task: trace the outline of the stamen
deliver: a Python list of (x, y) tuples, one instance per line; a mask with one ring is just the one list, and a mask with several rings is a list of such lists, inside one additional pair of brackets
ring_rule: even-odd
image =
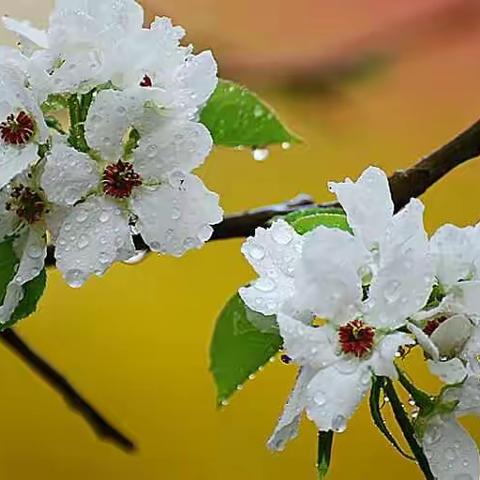
[(423, 331), (427, 336), (431, 336), (442, 323), (446, 321), (448, 317), (446, 316), (440, 316), (442, 317), (435, 318), (428, 321), (426, 325), (423, 329)]
[(42, 219), (46, 206), (43, 197), (37, 192), (21, 184), (14, 187), (11, 192), (10, 199), (5, 206), (6, 210), (15, 212), (19, 218), (30, 224), (32, 224)]
[(142, 180), (139, 174), (135, 172), (132, 163), (119, 160), (117, 163), (108, 165), (104, 170), (102, 182), (103, 184), (103, 189), (106, 194), (116, 198), (127, 198), (131, 195), (133, 188), (142, 185)]
[(340, 345), (344, 354), (352, 354), (359, 358), (369, 353), (373, 347), (375, 332), (374, 328), (367, 325), (362, 321), (357, 319), (347, 323), (339, 328), (338, 336)]
[(152, 79), (146, 74), (145, 74), (142, 81), (140, 82), (140, 86), (145, 87), (152, 87), (153, 85)]
[(35, 131), (35, 122), (26, 112), (22, 111), (17, 114), (16, 118), (13, 113), (9, 115), (6, 120), (0, 123), (0, 137), (5, 143), (13, 145), (22, 145), (29, 142), (33, 136)]

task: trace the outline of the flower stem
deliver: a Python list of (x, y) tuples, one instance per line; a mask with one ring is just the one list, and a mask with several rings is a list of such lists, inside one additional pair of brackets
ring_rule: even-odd
[(414, 429), (395, 390), (392, 382), (389, 378), (385, 378), (385, 382), (383, 388), (385, 393), (388, 397), (396, 420), (402, 432), (405, 439), (409, 445), (412, 452), (415, 457), (418, 464), (424, 475), (426, 480), (436, 480), (431, 470), (427, 459), (421, 447), (416, 440)]

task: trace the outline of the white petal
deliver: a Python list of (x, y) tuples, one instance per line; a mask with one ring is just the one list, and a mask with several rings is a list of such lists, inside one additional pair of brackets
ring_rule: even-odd
[(131, 237), (127, 219), (116, 203), (102, 197), (93, 197), (75, 206), (65, 220), (60, 230), (56, 247), (57, 266), (62, 273), (67, 283), (73, 287), (80, 287), (91, 274), (103, 275), (113, 262), (120, 260), (126, 260), (134, 255), (135, 249)]
[(459, 402), (455, 408), (455, 412), (457, 416), (469, 415), (470, 414), (480, 415), (480, 378), (477, 376), (468, 376), (461, 386), (445, 389), (441, 399), (447, 402), (456, 401)]
[(158, 180), (168, 172), (177, 169), (188, 172), (201, 165), (210, 152), (213, 142), (209, 131), (203, 124), (187, 121), (176, 120), (164, 123), (152, 133), (141, 137), (138, 147), (134, 152), (135, 170), (145, 179)]
[(296, 276), (296, 294), (302, 307), (312, 311), (319, 317), (328, 319), (334, 323), (341, 324), (351, 320), (359, 310), (363, 293), (362, 288), (362, 283), (359, 271), (369, 258), (368, 253), (361, 242), (355, 237), (346, 232), (336, 229), (332, 229), (321, 226), (306, 235), (302, 256)]
[(40, 228), (29, 228), (24, 231), (22, 235), (15, 240), (13, 246), (19, 262), (16, 273), (14, 277), (7, 287), (3, 304), (0, 308), (0, 323), (5, 323), (9, 321), (11, 316), (23, 298), (23, 285), (35, 278), (39, 275), (44, 266), (44, 261), (46, 254), (46, 245), (45, 232)]
[(477, 325), (473, 330), (470, 330), (471, 336), (465, 344), (460, 356), (467, 364), (467, 368), (470, 375), (477, 375), (480, 379), (480, 329)]
[(306, 387), (315, 374), (314, 370), (304, 366), (300, 371), (296, 384), (284, 408), (282, 415), (279, 420), (272, 435), (268, 441), (267, 446), (272, 450), (280, 451), (284, 449), (287, 442), (297, 436), (300, 421), (302, 412), (305, 406), (306, 396)]
[(22, 46), (24, 53), (29, 56), (36, 48), (48, 48), (48, 39), (45, 31), (35, 28), (27, 21), (22, 21), (16, 20), (5, 15), (2, 19), (4, 27), (17, 35)]
[(347, 423), (371, 385), (371, 372), (366, 362), (357, 362), (356, 366), (343, 360), (345, 366), (339, 363), (321, 370), (314, 377), (309, 384), (306, 391), (306, 409), (308, 417), (314, 422), (319, 430), (341, 432), (346, 429)]
[(248, 287), (241, 288), (239, 292), (245, 303), (252, 309), (266, 315), (277, 314), (281, 305), (294, 294), (294, 284), (293, 275), (301, 253), (303, 239), (289, 224), (282, 220), (277, 220), (268, 228), (257, 228), (254, 236), (247, 239), (242, 246), (242, 252), (261, 278)]
[(48, 155), (41, 181), (42, 187), (46, 193), (49, 201), (62, 205), (73, 205), (87, 194), (90, 190), (98, 185), (100, 181), (96, 163), (86, 154), (78, 151), (64, 144), (55, 144)]
[(305, 324), (301, 321), (291, 317), (282, 312), (277, 315), (277, 322), (279, 326), (281, 335), (284, 341), (284, 350), (290, 358), (300, 365), (305, 366), (310, 366), (317, 369), (326, 367), (340, 360), (336, 353), (337, 342), (335, 329), (328, 325), (316, 328)]
[(429, 356), (435, 360), (439, 360), (440, 356), (438, 349), (436, 346), (427, 334), (423, 332), (423, 330), (414, 324), (408, 321), (407, 327), (414, 335), (418, 343)]
[(459, 353), (471, 335), (472, 331), (472, 324), (466, 316), (459, 314), (451, 317), (447, 320), (440, 324), (430, 336), (431, 341), (435, 344), (441, 357), (452, 357)]
[(85, 125), (85, 134), (88, 145), (102, 154), (105, 160), (116, 162), (123, 155), (123, 139), (138, 116), (139, 112), (143, 110), (143, 102), (138, 98), (128, 95), (124, 92), (109, 90), (105, 90), (99, 92), (91, 106), (89, 112)]
[(474, 252), (472, 248), (472, 227), (461, 228), (448, 224), (439, 228), (430, 241), (430, 248), (436, 271), (436, 275), (441, 285), (448, 289), (460, 280), (466, 280), (473, 272), (474, 266), (473, 262)]
[(375, 348), (369, 361), (370, 364), (375, 374), (379, 376), (386, 376), (395, 380), (398, 378), (398, 374), (394, 364), (395, 355), (401, 346), (410, 345), (414, 344), (415, 342), (410, 336), (404, 333), (393, 333), (385, 336)]
[(329, 182), (329, 189), (336, 194), (337, 198), (346, 212), (349, 224), (355, 233), (364, 243), (368, 249), (374, 247), (382, 238), (391, 220), (394, 209), (387, 177), (383, 171), (375, 167), (368, 167), (354, 184), (349, 178), (343, 183)]
[(146, 242), (152, 250), (162, 253), (168, 253), (178, 256), (193, 248), (200, 248), (210, 237), (213, 231), (211, 225), (218, 223), (222, 220), (223, 211), (218, 204), (218, 195), (206, 189), (202, 181), (194, 175), (174, 172), (166, 182), (157, 187), (147, 188), (138, 188), (131, 200), (132, 210), (138, 215), (137, 227)]
[(447, 361), (441, 361), (437, 362), (430, 360), (427, 361), (430, 371), (434, 375), (438, 376), (442, 381), (448, 384), (455, 384), (461, 382), (465, 377), (467, 373), (465, 368), (461, 360), (457, 358), (452, 359)]
[(395, 329), (405, 324), (408, 317), (414, 314), (422, 308), (428, 299), (433, 285), (433, 268), (431, 260), (428, 254), (428, 241), (423, 225), (423, 213), (424, 207), (420, 201), (413, 199), (405, 208), (395, 216), (392, 223), (381, 242), (379, 251), (380, 259), (379, 270), (372, 280), (367, 307), (369, 323), (378, 327)]
[(429, 462), (432, 472), (437, 480), (477, 480), (480, 475), (480, 468), (478, 451), (475, 442), (457, 421), (453, 415), (437, 416), (430, 421), (422, 441), (422, 446)]
[(477, 323), (480, 319), (480, 281), (464, 281), (460, 282), (453, 287), (452, 286), (451, 294), (447, 298), (453, 302), (453, 308), (456, 308), (473, 318)]
[(65, 220), (70, 213), (71, 207), (64, 206), (51, 204), (49, 206), (48, 213), (45, 217), (45, 221), (53, 243), (56, 243), (61, 228)]
[(0, 241), (1, 241), (8, 236), (12, 235), (19, 224), (20, 220), (18, 216), (13, 212), (6, 209), (6, 204), (10, 198), (10, 190), (7, 186), (6, 188), (0, 189)]
[(203, 105), (208, 99), (216, 88), (218, 80), (217, 77), (217, 65), (215, 60), (211, 51), (204, 51), (197, 55), (190, 56), (178, 72), (177, 77), (180, 86), (179, 101), (195, 106)]

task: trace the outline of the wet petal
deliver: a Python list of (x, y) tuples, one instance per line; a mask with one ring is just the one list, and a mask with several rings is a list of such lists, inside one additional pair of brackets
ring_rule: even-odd
[(321, 318), (325, 318), (339, 325), (350, 320), (358, 313), (363, 293), (361, 276), (359, 272), (367, 262), (369, 255), (361, 241), (348, 233), (337, 229), (332, 229), (321, 226), (305, 236), (303, 252), (296, 276), (296, 295), (301, 306), (312, 311)]
[(223, 211), (218, 204), (218, 195), (207, 190), (202, 181), (197, 176), (175, 172), (170, 175), (169, 180), (159, 186), (150, 188), (144, 187), (138, 188), (131, 200), (132, 209), (138, 217), (136, 225), (143, 238), (152, 250), (162, 253), (168, 253), (178, 256), (193, 248), (200, 248), (210, 237), (213, 231), (211, 225), (218, 223), (222, 220)]
[(272, 435), (268, 441), (267, 446), (272, 450), (280, 451), (284, 449), (287, 442), (297, 436), (300, 421), (302, 412), (305, 406), (306, 396), (306, 387), (315, 374), (314, 370), (304, 366), (300, 371), (294, 388), (284, 408), (282, 415), (279, 420)]
[(394, 334), (389, 334), (384, 337), (375, 348), (371, 358), (369, 362), (375, 374), (379, 376), (386, 376), (395, 380), (398, 378), (398, 374), (394, 364), (395, 356), (401, 346), (410, 345), (414, 344), (415, 342), (410, 336), (404, 333), (392, 333)]
[(80, 287), (90, 275), (94, 274), (99, 276), (103, 275), (113, 262), (120, 260), (126, 260), (134, 255), (135, 249), (131, 237), (127, 219), (121, 209), (113, 202), (102, 197), (93, 197), (74, 207), (66, 218), (62, 226), (57, 240), (56, 251), (57, 266), (62, 273), (67, 283), (73, 287)]
[(379, 251), (380, 259), (379, 269), (371, 283), (367, 305), (368, 323), (378, 327), (394, 329), (406, 323), (407, 318), (421, 309), (427, 301), (431, 292), (433, 284), (433, 266), (428, 253), (428, 242), (423, 223), (423, 213), (424, 207), (420, 201), (413, 199), (403, 210), (396, 215), (381, 242)]
[(15, 276), (8, 285), (6, 291), (3, 303), (0, 307), (0, 323), (7, 323), (22, 299), (24, 294), (23, 287), (26, 283), (38, 276), (44, 267), (44, 261), (46, 254), (46, 245), (45, 232), (40, 228), (28, 228), (15, 240), (13, 246), (19, 262)]
[(320, 431), (329, 431), (342, 432), (346, 429), (348, 421), (371, 386), (371, 371), (365, 362), (343, 360), (333, 366), (320, 370), (306, 387), (306, 409), (308, 417), (314, 422)]
[(305, 324), (301, 321), (281, 312), (277, 316), (277, 320), (284, 343), (284, 350), (291, 359), (300, 365), (305, 366), (309, 366), (317, 369), (326, 367), (340, 360), (336, 353), (337, 342), (335, 329), (328, 325), (316, 328)]
[(477, 480), (480, 475), (479, 455), (475, 442), (457, 421), (453, 415), (448, 415), (440, 416), (436, 415), (430, 422), (425, 432), (422, 442), (422, 446), (429, 462), (431, 469), (437, 480)]
[(336, 196), (347, 214), (349, 224), (355, 233), (364, 243), (368, 249), (374, 247), (382, 238), (391, 220), (394, 209), (387, 177), (383, 171), (375, 167), (370, 167), (362, 173), (357, 182), (353, 182), (349, 179), (341, 183), (329, 182), (329, 188)]
[(462, 228), (448, 224), (439, 228), (430, 240), (430, 248), (436, 271), (436, 276), (443, 287), (449, 288), (460, 280), (465, 280), (473, 273), (474, 267), (474, 251), (472, 247), (472, 235), (473, 229), (470, 227)]
[(164, 122), (161, 126), (151, 133), (141, 137), (138, 147), (134, 152), (135, 169), (144, 179), (159, 180), (170, 171), (177, 169), (188, 172), (201, 165), (209, 154), (213, 143), (211, 136), (207, 128), (199, 123), (187, 121), (174, 120), (168, 122)]
[(473, 326), (466, 316), (458, 314), (451, 317), (447, 320), (440, 324), (430, 336), (431, 341), (435, 344), (441, 357), (451, 357), (457, 355), (461, 350), (471, 335)]
[(457, 416), (469, 415), (470, 414), (480, 415), (480, 378), (477, 376), (468, 376), (461, 386), (445, 389), (441, 399), (447, 402), (458, 401), (455, 411)]
[(242, 298), (250, 308), (266, 315), (277, 313), (282, 304), (294, 294), (294, 282), (293, 275), (301, 253), (303, 239), (289, 224), (282, 220), (277, 220), (268, 228), (257, 228), (254, 236), (247, 239), (242, 247), (242, 252), (258, 274), (260, 278), (247, 287), (241, 288), (239, 292)]
[(63, 144), (55, 144), (48, 155), (41, 181), (42, 187), (46, 193), (49, 201), (62, 205), (73, 205), (82, 198), (93, 188), (99, 185), (100, 179), (97, 169), (97, 165), (89, 156)]
[(465, 367), (459, 358), (454, 358), (446, 361), (441, 361), (437, 362), (430, 360), (427, 362), (431, 373), (437, 376), (444, 382), (448, 384), (453, 384), (460, 383), (465, 377), (467, 373)]
[(408, 321), (407, 327), (414, 335), (418, 343), (429, 356), (435, 360), (438, 360), (440, 356), (438, 349), (436, 346), (427, 334), (423, 332), (423, 330), (416, 325)]
[(46, 32), (36, 28), (27, 21), (21, 21), (5, 16), (1, 18), (5, 28), (15, 33), (22, 47), (22, 51), (29, 57), (37, 48), (48, 48), (48, 41)]

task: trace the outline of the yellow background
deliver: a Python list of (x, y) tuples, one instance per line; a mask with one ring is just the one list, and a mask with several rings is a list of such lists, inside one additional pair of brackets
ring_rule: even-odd
[[(91, 279), (85, 287), (76, 291), (65, 285), (56, 271), (49, 272), (49, 285), (39, 313), (22, 323), (18, 331), (66, 375), (104, 413), (137, 441), (140, 451), (130, 456), (95, 438), (82, 419), (68, 410), (60, 397), (33, 374), (10, 352), (0, 347), (0, 478), (8, 480), (147, 479), (217, 480), (264, 479), (313, 479), (316, 443), (314, 427), (305, 421), (300, 435), (282, 455), (271, 454), (264, 446), (292, 385), (295, 369), (275, 362), (247, 384), (224, 411), (216, 411), (214, 386), (208, 370), (208, 347), (215, 319), (227, 298), (254, 275), (239, 253), (240, 240), (213, 242), (181, 259), (152, 256), (138, 266), (117, 265), (102, 279)], [(226, 213), (288, 199), (303, 191), (327, 201), (326, 180), (357, 176), (369, 164), (377, 164), (389, 172), (404, 167), (442, 143), (476, 119), (480, 111), (480, 66), (478, 48), (472, 42), (444, 44), (427, 56), (410, 56), (371, 81), (345, 87), (339, 99), (280, 94), (266, 90), (263, 94), (308, 143), (285, 152), (275, 148), (266, 162), (255, 162), (248, 153), (218, 149), (200, 171), (209, 188), (220, 193)], [(354, 480), (421, 478), (414, 465), (402, 459), (374, 429), (364, 404), (344, 434), (337, 436), (331, 478)], [(446, 222), (465, 224), (479, 221), (479, 186), (480, 164), (472, 162), (456, 170), (423, 197), (427, 206), (426, 223), (429, 231)], [(52, 2), (47, 0), (1, 0), (1, 12), (44, 23)], [(412, 363), (425, 387), (434, 385), (417, 361)], [(2, 30), (0, 40), (13, 43), (12, 37)], [(480, 428), (471, 422), (474, 433), (480, 438)]]

